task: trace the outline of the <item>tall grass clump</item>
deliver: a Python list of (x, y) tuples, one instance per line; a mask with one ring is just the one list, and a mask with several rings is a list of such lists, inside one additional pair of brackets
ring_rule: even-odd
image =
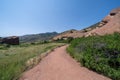
[(67, 50), (73, 58), (74, 58), (82, 64), (80, 65), (82, 65), (99, 73), (107, 76), (114, 80), (120, 80), (120, 34), (118, 33), (114, 33), (114, 34), (102, 36), (95, 36), (83, 38), (74, 39), (71, 43), (69, 47), (68, 46)]
[(22, 45), (16, 46), (11, 46), (10, 48), (6, 49), (0, 49), (0, 80), (14, 80), (18, 79), (21, 74), (21, 73), (25, 71), (27, 67), (26, 66), (26, 62), (30, 59), (34, 57), (39, 56), (42, 54), (40, 53), (46, 52), (48, 50), (55, 48), (57, 46), (63, 45), (60, 43), (49, 43), (47, 44), (31, 45), (27, 45), (29, 44), (25, 45), (25, 44), (21, 46)]

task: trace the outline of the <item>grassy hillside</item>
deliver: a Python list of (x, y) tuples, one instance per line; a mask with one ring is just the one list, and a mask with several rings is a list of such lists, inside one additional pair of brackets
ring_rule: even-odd
[(71, 56), (74, 58), (84, 66), (97, 72), (101, 74), (103, 74), (113, 79), (114, 80), (120, 80), (120, 34), (118, 33), (114, 33), (116, 34), (101, 36), (96, 36), (84, 38), (83, 36), (83, 38), (79, 38), (72, 41), (70, 46), (67, 48), (69, 49), (67, 49)]
[(31, 44), (33, 45), (29, 44), (22, 44), (18, 46), (9, 46), (3, 45), (5, 46), (4, 48), (2, 44), (1, 46), (3, 47), (0, 50), (0, 80), (14, 80), (18, 78), (23, 71), (25, 71), (28, 66), (27, 64), (26, 66), (26, 62), (30, 59), (35, 58), (33, 57), (39, 56), (42, 54), (40, 53), (46, 52), (48, 50), (55, 48), (57, 46), (59, 46), (63, 44), (61, 43), (49, 43), (45, 44)]
[(46, 33), (34, 34), (28, 35), (20, 36), (20, 42), (31, 42), (40, 41), (49, 40), (53, 38), (55, 36), (59, 34), (56, 32), (52, 32), (50, 33)]

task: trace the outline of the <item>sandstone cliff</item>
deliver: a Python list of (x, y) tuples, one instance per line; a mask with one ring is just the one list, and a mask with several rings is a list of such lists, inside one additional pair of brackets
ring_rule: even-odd
[(85, 36), (84, 37), (99, 35), (112, 34), (115, 32), (119, 32), (120, 34), (120, 8), (118, 8), (113, 10), (105, 17), (105, 18), (100, 21), (102, 22), (99, 22), (89, 27), (82, 30), (72, 30), (74, 29), (67, 31), (66, 31), (54, 37), (53, 40), (61, 39), (65, 39), (69, 37), (76, 38)]

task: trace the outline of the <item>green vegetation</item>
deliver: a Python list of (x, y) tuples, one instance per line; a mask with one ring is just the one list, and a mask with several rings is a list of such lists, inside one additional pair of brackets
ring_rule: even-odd
[(20, 42), (24, 42), (22, 43), (26, 42), (24, 43), (29, 42), (33, 42), (40, 41), (49, 40), (53, 38), (55, 36), (59, 34), (56, 32), (52, 32), (48, 33), (50, 32), (46, 33), (34, 34), (28, 35), (20, 36)]
[(95, 71), (99, 73), (107, 76), (114, 80), (120, 80), (120, 35), (119, 33), (115, 33), (111, 35), (99, 36), (95, 36), (84, 38), (85, 37), (81, 38), (75, 39), (71, 42), (71, 44), (67, 49), (67, 50), (73, 58), (74, 58), (84, 66)]
[(15, 80), (19, 78), (20, 74), (26, 70), (27, 66), (26, 67), (26, 62), (30, 59), (41, 55), (41, 53), (45, 52), (54, 48), (57, 46), (64, 45), (61, 43), (46, 43), (45, 41), (46, 44), (33, 43), (29, 44), (30, 43), (18, 45), (12, 46), (12, 45), (8, 47), (7, 45), (0, 45), (1, 49), (0, 50), (0, 80)]
[(64, 38), (58, 39), (55, 41), (53, 42), (62, 43), (69, 43), (75, 38), (69, 37), (65, 39), (62, 39)]
[(6, 49), (10, 48), (10, 45), (9, 44), (0, 44), (0, 50), (3, 49), (1, 50)]

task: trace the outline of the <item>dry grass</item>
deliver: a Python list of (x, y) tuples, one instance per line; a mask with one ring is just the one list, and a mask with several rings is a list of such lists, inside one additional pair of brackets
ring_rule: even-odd
[(37, 56), (41, 55), (42, 53), (47, 51), (48, 50), (55, 48), (57, 46), (63, 45), (60, 43), (49, 43), (47, 44), (32, 45), (26, 46), (28, 47), (13, 46), (9, 48), (5, 49), (0, 49), (0, 80), (14, 80), (18, 78), (21, 73), (25, 71), (27, 67), (25, 63), (30, 59)]

